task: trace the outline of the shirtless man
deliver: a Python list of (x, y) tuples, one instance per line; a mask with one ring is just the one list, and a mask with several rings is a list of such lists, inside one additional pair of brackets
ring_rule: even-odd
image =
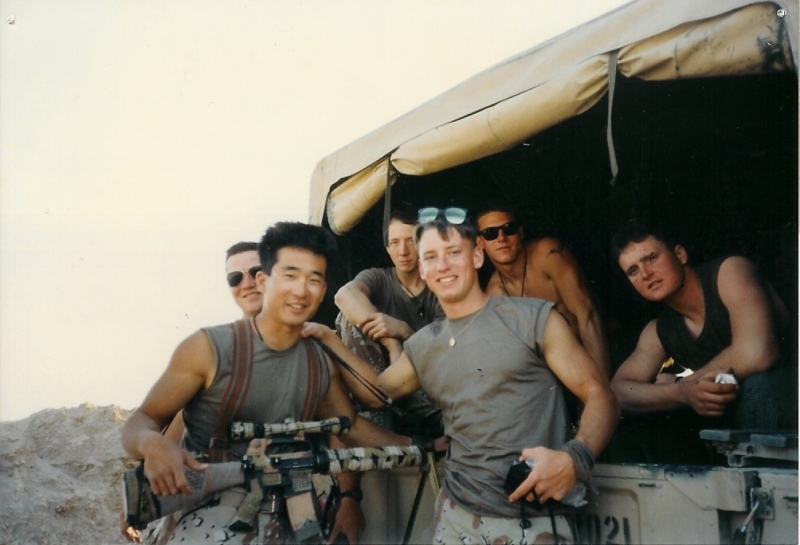
[(479, 211), (475, 219), (478, 232), (478, 243), (495, 267), (486, 289), (487, 294), (539, 298), (554, 302), (556, 309), (564, 315), (579, 340), (606, 377), (610, 376), (610, 365), (608, 348), (602, 323), (590, 297), (585, 279), (579, 265), (569, 250), (557, 238), (545, 237), (523, 242), (523, 228), (516, 220), (514, 212), (509, 207), (492, 204)]

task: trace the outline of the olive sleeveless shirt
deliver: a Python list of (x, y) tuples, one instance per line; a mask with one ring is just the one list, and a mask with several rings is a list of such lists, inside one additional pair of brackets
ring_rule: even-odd
[[(283, 423), (287, 417), (299, 421), (312, 418), (320, 400), (328, 391), (331, 381), (330, 371), (321, 348), (317, 343), (301, 339), (294, 346), (278, 352), (267, 346), (255, 332), (252, 319), (248, 319), (245, 326), (253, 328), (253, 334), (248, 336), (251, 343), (252, 362), (250, 367), (248, 383), (237, 402), (232, 420), (267, 423)], [(231, 378), (234, 356), (234, 324), (227, 324), (203, 329), (211, 343), (217, 361), (217, 372), (209, 389), (197, 393), (184, 408), (184, 418), (186, 426), (182, 445), (190, 452), (204, 453), (208, 451), (220, 407)], [(238, 460), (246, 452), (247, 442), (231, 444), (230, 460)], [(317, 358), (310, 358), (308, 352), (309, 348), (316, 351)]]

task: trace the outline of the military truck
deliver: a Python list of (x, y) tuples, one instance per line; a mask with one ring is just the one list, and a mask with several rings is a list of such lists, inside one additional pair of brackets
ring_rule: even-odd
[[(737, 0), (636, 0), (488, 69), (319, 161), (311, 180), (310, 220), (331, 230), (339, 239), (343, 257), (331, 272), (329, 294), (367, 266), (389, 266), (381, 237), (390, 208), (457, 205), (472, 211), (489, 199), (515, 202), (527, 235), (556, 235), (570, 247), (583, 268), (606, 325), (613, 367), (630, 354), (643, 325), (656, 314), (653, 306), (638, 299), (610, 257), (608, 246), (614, 229), (633, 215), (670, 222), (696, 264), (731, 252), (749, 257), (760, 269), (797, 316), (798, 4)], [(583, 543), (797, 543), (797, 429), (781, 432), (707, 430), (701, 435), (725, 457), (720, 466), (679, 466), (603, 460), (593, 471), (598, 492), (578, 516), (578, 535)], [(320, 319), (332, 323), (336, 310), (331, 300), (325, 300)], [(413, 497), (413, 479), (400, 486), (405, 498)], [(375, 509), (386, 509), (387, 503), (371, 502)], [(419, 511), (418, 526), (427, 513)]]

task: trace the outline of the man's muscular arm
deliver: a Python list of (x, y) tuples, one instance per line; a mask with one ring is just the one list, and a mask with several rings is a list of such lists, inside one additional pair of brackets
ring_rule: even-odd
[[(346, 416), (351, 421), (351, 428), (349, 433), (338, 438), (348, 446), (387, 446), (392, 445), (407, 446), (411, 445), (411, 438), (397, 434), (375, 424), (357, 414), (341, 380), (342, 375), (339, 371), (338, 366), (333, 364), (326, 354), (326, 360), (331, 373), (331, 384), (329, 389), (318, 405), (317, 414), (318, 418), (329, 418), (337, 416)], [(334, 339), (338, 339), (335, 333), (331, 332)], [(369, 369), (373, 369), (366, 364), (363, 364)]]
[[(384, 371), (379, 375), (374, 368), (354, 355), (344, 344), (334, 331), (323, 325), (316, 323), (309, 322), (304, 325), (303, 337), (313, 337), (324, 343), (366, 380), (379, 388), (392, 400), (399, 399), (408, 395), (420, 388), (418, 378), (410, 362), (404, 353)], [(345, 371), (340, 374), (345, 385), (361, 403), (371, 408), (383, 408), (383, 403), (367, 388), (357, 380), (349, 372)]]
[(412, 335), (413, 331), (409, 325), (384, 313), (379, 312), (369, 299), (371, 293), (369, 287), (363, 282), (359, 280), (352, 280), (340, 288), (337, 292), (334, 299), (337, 306), (348, 321), (357, 327), (366, 335), (375, 341), (379, 341), (385, 338), (394, 338), (403, 341)]
[(369, 287), (365, 283), (358, 280), (352, 280), (341, 287), (334, 296), (335, 303), (346, 319), (352, 324), (357, 326), (371, 315), (378, 312), (369, 299), (370, 293)]
[(569, 312), (576, 317), (581, 343), (606, 377), (610, 377), (610, 358), (603, 325), (590, 296), (584, 276), (577, 261), (568, 249), (559, 241), (550, 237), (539, 240), (536, 250), (535, 261), (541, 264), (542, 271), (552, 280), (561, 299)]
[(717, 384), (713, 381), (720, 370), (704, 368), (679, 382), (664, 384), (653, 384), (667, 356), (658, 338), (655, 319), (645, 327), (631, 356), (623, 362), (613, 378), (611, 385), (625, 411), (641, 413), (673, 410), (683, 406), (689, 406), (697, 413), (706, 416), (720, 416), (724, 411), (725, 405), (735, 399), (738, 385)]
[(206, 466), (195, 461), (190, 454), (182, 449), (173, 441), (162, 435), (161, 431), (186, 404), (196, 392), (210, 384), (215, 371), (216, 363), (212, 348), (205, 333), (198, 331), (183, 341), (176, 350), (166, 370), (151, 389), (142, 404), (128, 419), (123, 427), (121, 440), (124, 448), (133, 458), (144, 460), (144, 470), (154, 492), (160, 495), (180, 493), (191, 494), (191, 488), (184, 475), (184, 465), (200, 470)]
[(752, 263), (742, 257), (730, 257), (721, 264), (718, 276), (718, 290), (721, 300), (729, 312), (732, 336), (731, 344), (695, 373), (704, 374), (708, 372), (732, 372), (739, 379), (768, 370), (779, 357), (779, 345), (770, 293), (761, 279)]
[[(584, 407), (575, 439), (584, 444), (592, 453), (595, 458), (601, 453), (610, 439), (619, 419), (620, 408), (607, 380), (575, 337), (565, 318), (553, 309), (546, 322), (542, 344), (542, 351), (547, 365), (564, 385), (582, 401)], [(510, 497), (511, 502), (527, 495), (532, 500), (531, 489), (535, 489), (542, 502), (552, 498), (561, 499), (574, 488), (577, 480), (577, 469), (571, 455), (565, 451), (556, 451), (540, 446), (533, 446), (522, 451), (520, 459), (535, 458), (538, 462), (526, 480)]]

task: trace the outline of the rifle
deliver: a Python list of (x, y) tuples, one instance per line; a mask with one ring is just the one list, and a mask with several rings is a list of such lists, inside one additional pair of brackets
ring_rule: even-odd
[[(264, 497), (286, 497), (289, 518), (297, 540), (302, 541), (321, 532), (318, 521), (319, 511), (312, 485), (311, 474), (329, 475), (416, 466), (423, 464), (424, 454), (420, 447), (364, 447), (337, 449), (317, 449), (309, 442), (302, 439), (305, 434), (327, 432), (337, 434), (348, 433), (350, 424), (347, 418), (340, 417), (318, 422), (288, 422), (284, 424), (268, 424), (235, 422), (230, 425), (228, 434), (231, 441), (240, 441), (262, 437), (271, 439), (262, 443), (260, 452), (249, 450), (240, 462), (213, 463), (203, 471), (195, 471), (185, 467), (185, 474), (192, 488), (192, 495), (177, 494), (156, 497), (144, 475), (143, 464), (123, 473), (123, 500), (126, 520), (131, 528), (144, 529), (149, 522), (181, 510), (188, 510), (200, 504), (203, 499), (214, 492), (242, 484), (249, 490), (228, 528), (234, 531), (250, 531)], [(266, 454), (264, 450), (268, 444), (289, 451), (276, 454)]]

